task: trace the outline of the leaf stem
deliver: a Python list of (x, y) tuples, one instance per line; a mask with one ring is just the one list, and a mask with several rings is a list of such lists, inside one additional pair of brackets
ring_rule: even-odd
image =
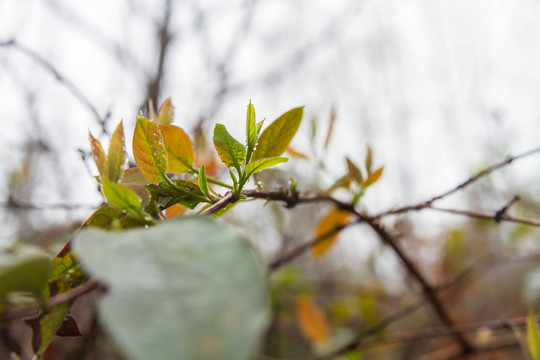
[[(208, 177), (207, 176), (207, 181), (216, 185), (218, 185), (232, 190), (233, 188), (233, 186), (222, 182), (216, 179), (215, 179)], [(197, 169), (191, 166), (188, 166), (190, 172), (191, 172), (196, 175), (198, 175), (199, 171), (199, 169)]]

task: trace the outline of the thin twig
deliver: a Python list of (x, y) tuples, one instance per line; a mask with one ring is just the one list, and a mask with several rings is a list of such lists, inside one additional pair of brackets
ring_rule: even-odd
[(429, 209), (442, 212), (458, 215), (462, 215), (471, 218), (475, 218), (488, 220), (492, 220), (496, 222), (513, 222), (536, 227), (540, 226), (540, 220), (527, 218), (508, 216), (510, 215), (503, 214), (497, 217), (497, 212), (493, 213), (471, 210), (457, 209), (437, 207), (429, 207)]
[(25, 55), (44, 68), (48, 72), (54, 76), (56, 80), (60, 83), (82, 104), (92, 113), (96, 120), (101, 125), (103, 134), (107, 134), (106, 123), (108, 119), (108, 115), (104, 116), (101, 116), (97, 108), (79, 88), (55, 67), (48, 61), (36, 52), (23, 45), (14, 39), (6, 42), (0, 42), (0, 47), (11, 48), (15, 49)]
[(426, 208), (430, 208), (433, 203), (455, 193), (456, 192), (465, 188), (473, 183), (497, 170), (506, 166), (516, 161), (538, 153), (540, 153), (540, 146), (515, 156), (510, 156), (503, 160), (489, 167), (482, 170), (475, 175), (469, 178), (453, 188), (440, 194), (435, 196), (430, 199), (413, 205), (409, 205), (383, 212), (377, 215), (373, 216), (373, 218), (379, 218), (386, 215), (399, 214), (411, 211), (418, 211)]

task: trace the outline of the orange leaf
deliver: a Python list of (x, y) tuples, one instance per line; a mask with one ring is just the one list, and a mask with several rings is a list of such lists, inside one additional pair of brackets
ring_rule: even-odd
[(174, 204), (166, 209), (165, 211), (165, 215), (167, 219), (169, 219), (173, 217), (181, 216), (187, 209), (186, 207), (179, 204)]
[(194, 158), (194, 147), (189, 137), (184, 130), (177, 126), (173, 125), (160, 125), (160, 129), (163, 137), (168, 156), (169, 171), (175, 173), (183, 173), (190, 169), (192, 166)]
[(366, 179), (363, 184), (364, 187), (367, 187), (375, 183), (381, 176), (383, 172), (384, 168), (385, 167), (381, 167), (381, 168), (369, 173)]
[(297, 301), (296, 309), (298, 325), (304, 337), (312, 343), (318, 345), (322, 344), (328, 341), (330, 337), (330, 329), (325, 315), (321, 309), (309, 298), (302, 298)]
[[(350, 213), (333, 206), (330, 210), (316, 225), (312, 236), (315, 238), (319, 237), (336, 228), (347, 223), (350, 217)], [(332, 246), (337, 242), (339, 236), (338, 232), (329, 236), (324, 240), (317, 243), (311, 248), (312, 254), (315, 258), (320, 258), (329, 251)]]
[(133, 139), (133, 154), (136, 162), (141, 172), (150, 183), (158, 183), (162, 181), (165, 176), (168, 166), (168, 160), (163, 138), (158, 125), (152, 121), (138, 116)]

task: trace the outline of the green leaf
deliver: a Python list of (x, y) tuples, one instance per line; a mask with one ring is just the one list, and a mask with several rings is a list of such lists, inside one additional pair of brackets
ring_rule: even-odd
[(126, 156), (125, 141), (122, 120), (116, 128), (111, 137), (108, 154), (107, 155), (107, 169), (108, 167), (107, 178), (115, 183), (119, 181), (122, 178), (125, 167), (126, 161)]
[(287, 149), (288, 145), (296, 133), (301, 123), (303, 112), (303, 107), (299, 107), (291, 110), (282, 115), (266, 128), (259, 137), (257, 145), (252, 158), (254, 160), (273, 157), (281, 155)]
[(280, 163), (288, 162), (288, 158), (282, 157), (274, 157), (272, 158), (266, 158), (257, 160), (252, 162), (246, 166), (245, 171), (247, 175), (247, 176), (251, 176), (252, 174), (262, 170), (276, 165)]
[(31, 293), (41, 300), (43, 291), (48, 279), (50, 262), (51, 256), (46, 252), (34, 246), (22, 246), (12, 249), (4, 249), (0, 251), (0, 302), (5, 301), (9, 293), (16, 291)]
[(361, 172), (357, 165), (351, 160), (347, 157), (346, 159), (348, 170), (349, 176), (353, 179), (359, 184), (363, 184), (363, 177)]
[(133, 138), (133, 152), (135, 160), (141, 172), (150, 183), (158, 183), (165, 178), (168, 165), (168, 156), (165, 147), (163, 137), (157, 124), (149, 120), (142, 117), (138, 117)]
[(133, 360), (161, 359), (248, 360), (254, 357), (269, 315), (268, 285), (264, 267), (255, 254), (249, 242), (239, 234), (221, 223), (206, 217), (183, 217), (174, 219), (148, 229), (131, 230), (122, 232), (107, 232), (90, 229), (80, 233), (74, 241), (74, 250), (80, 259), (84, 269), (95, 278), (106, 285), (108, 291), (98, 303), (100, 321), (112, 336), (126, 357)]
[(108, 171), (107, 166), (107, 157), (100, 143), (97, 139), (93, 137), (89, 131), (89, 137), (93, 158), (96, 165), (101, 178), (108, 177), (107, 172)]
[(535, 315), (532, 310), (530, 310), (527, 317), (527, 347), (531, 356), (533, 360), (540, 360), (540, 332), (538, 324), (536, 320)]
[(183, 129), (174, 125), (160, 125), (161, 132), (164, 139), (164, 143), (168, 154), (168, 165), (169, 163), (168, 171), (175, 173), (183, 173), (192, 168), (192, 164), (194, 159), (194, 147), (189, 137)]
[(173, 122), (174, 118), (174, 106), (173, 106), (170, 98), (167, 98), (161, 105), (159, 111), (157, 122), (160, 125), (169, 125)]
[(138, 195), (134, 191), (127, 187), (123, 185), (114, 183), (106, 179), (102, 179), (102, 187), (103, 193), (109, 204), (132, 215), (136, 217), (144, 217), (141, 211), (141, 201)]
[(229, 134), (224, 125), (220, 124), (216, 124), (214, 130), (213, 141), (217, 152), (220, 158), (225, 165), (230, 168), (239, 168), (244, 162), (246, 154), (246, 149), (242, 144)]
[(198, 184), (201, 191), (206, 197), (210, 199), (211, 197), (207, 180), (207, 178), (204, 163), (199, 170), (198, 177)]
[(250, 100), (249, 106), (248, 104), (246, 127), (246, 132), (247, 144), (248, 148), (255, 148), (255, 147), (257, 140), (257, 128), (255, 110)]
[(368, 173), (372, 172), (371, 171), (373, 159), (372, 150), (370, 146), (368, 146), (367, 149), (366, 157), (365, 158), (365, 166)]
[(174, 180), (173, 183), (177, 186), (175, 188), (163, 183), (157, 184), (152, 184), (145, 187), (150, 191), (152, 198), (150, 203), (157, 203), (160, 208), (164, 209), (178, 203), (192, 209), (201, 202), (208, 202), (208, 200), (197, 185), (183, 180)]

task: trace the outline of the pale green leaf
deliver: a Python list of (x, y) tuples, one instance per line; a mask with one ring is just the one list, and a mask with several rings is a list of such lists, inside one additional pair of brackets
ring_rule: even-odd
[(0, 302), (5, 301), (8, 294), (14, 291), (27, 292), (31, 293), (41, 299), (43, 290), (48, 280), (50, 261), (51, 256), (46, 252), (34, 246), (22, 246), (12, 249), (6, 249), (0, 250)]
[(252, 174), (262, 170), (276, 165), (280, 163), (288, 162), (288, 158), (282, 157), (274, 157), (272, 158), (266, 158), (257, 160), (252, 162), (245, 167), (245, 171), (248, 176), (252, 175)]
[(210, 193), (207, 178), (206, 172), (204, 164), (203, 164), (199, 170), (198, 177), (198, 184), (201, 191), (207, 198), (210, 198)]
[(123, 185), (114, 183), (106, 179), (102, 179), (102, 187), (103, 193), (109, 204), (132, 215), (136, 217), (143, 217), (141, 210), (141, 201), (138, 195), (134, 191), (127, 187)]
[(108, 169), (107, 178), (113, 182), (118, 182), (122, 178), (125, 167), (127, 156), (126, 158), (125, 140), (122, 121), (121, 121), (116, 128), (111, 137), (108, 154), (107, 155), (107, 167)]
[(540, 332), (538, 324), (534, 313), (530, 310), (527, 317), (527, 347), (532, 358), (532, 360), (540, 360)]
[(290, 142), (296, 133), (300, 125), (303, 114), (303, 107), (299, 107), (291, 110), (282, 115), (271, 124), (263, 131), (258, 140), (257, 145), (252, 158), (254, 160), (273, 157), (281, 155), (287, 148)]
[(180, 217), (150, 228), (120, 232), (107, 232), (90, 229), (81, 232), (75, 239), (73, 247), (84, 269), (93, 277), (104, 283), (108, 290), (98, 303), (100, 321), (129, 360), (160, 359), (239, 360), (253, 359), (257, 351), (268, 317), (269, 304), (267, 278), (264, 267), (246, 239), (225, 225), (207, 217)]
[(220, 124), (216, 124), (214, 130), (213, 141), (217, 152), (220, 158), (225, 165), (230, 168), (239, 168), (244, 162), (246, 154), (246, 149), (242, 144), (229, 134), (224, 125)]
[(247, 146), (250, 148), (255, 148), (255, 147), (257, 140), (257, 126), (256, 121), (255, 110), (250, 100), (247, 111), (246, 130)]
[(175, 173), (181, 173), (185, 172), (191, 168), (194, 158), (194, 147), (189, 137), (183, 129), (174, 125), (160, 125), (161, 132), (164, 139), (164, 143), (168, 154), (168, 171)]
[(163, 137), (157, 124), (144, 118), (138, 116), (133, 138), (133, 154), (136, 162), (141, 172), (150, 183), (158, 183), (164, 179), (168, 166), (168, 156), (165, 147)]

